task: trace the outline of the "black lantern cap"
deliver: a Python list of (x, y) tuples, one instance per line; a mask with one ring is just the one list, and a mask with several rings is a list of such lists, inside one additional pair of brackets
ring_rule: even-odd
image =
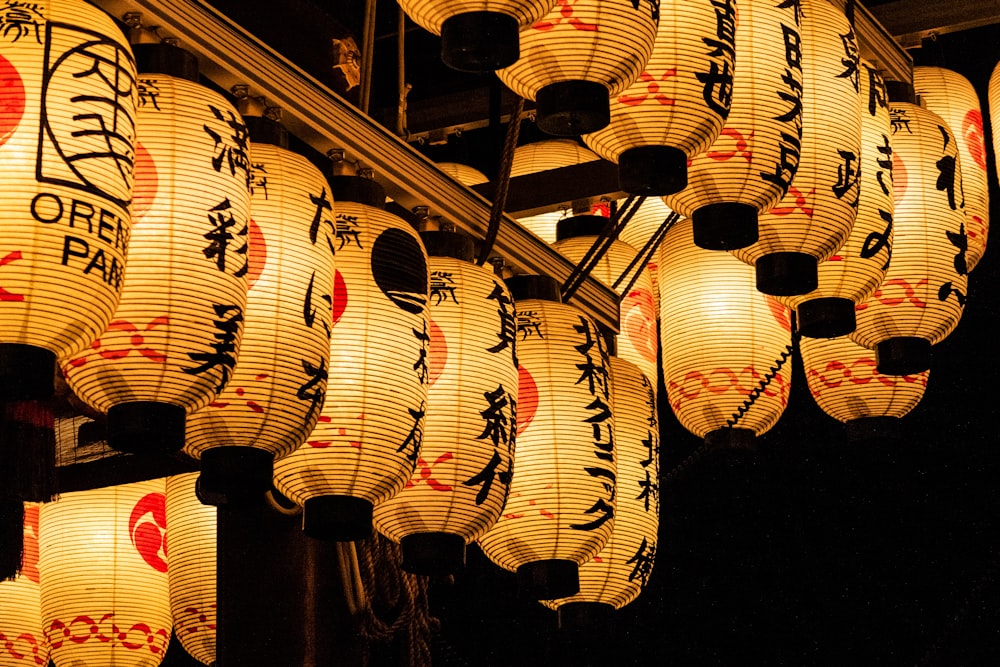
[(925, 371), (930, 368), (932, 344), (924, 338), (902, 336), (890, 338), (876, 344), (875, 348), (876, 358), (876, 370), (884, 375), (897, 376), (911, 375)]
[(752, 429), (723, 427), (710, 432), (705, 435), (704, 440), (707, 447), (711, 450), (753, 450), (756, 446), (756, 434)]
[(107, 413), (108, 445), (118, 451), (136, 454), (162, 454), (176, 452), (183, 448), (185, 441), (186, 411), (183, 407), (157, 401), (133, 401), (112, 406)]
[(402, 556), (401, 569), (414, 574), (432, 576), (445, 576), (459, 573), (465, 566), (466, 544), (465, 539), (457, 534), (442, 532), (422, 532), (404, 536), (400, 541)]
[(471, 72), (484, 72), (504, 68), (516, 62), (519, 57), (519, 23), (513, 16), (498, 12), (477, 11), (457, 14), (448, 18), (441, 25), (441, 60), (447, 66), (458, 71)]
[(682, 150), (668, 146), (639, 146), (622, 151), (618, 159), (618, 175), (620, 188), (630, 194), (644, 196), (663, 196), (679, 192), (687, 186), (687, 156)]
[(527, 563), (517, 568), (518, 593), (521, 598), (528, 600), (536, 600), (555, 599), (572, 596), (579, 592), (579, 565), (574, 561), (562, 559), (549, 559)]
[(604, 233), (610, 223), (610, 219), (604, 216), (588, 214), (582, 214), (561, 219), (557, 222), (556, 233), (556, 241), (587, 236), (598, 236)]
[(884, 442), (888, 443), (900, 441), (902, 432), (901, 421), (898, 417), (884, 416), (867, 417), (850, 420), (845, 423), (845, 430), (848, 442), (855, 443), (879, 443)]
[(799, 331), (803, 336), (811, 338), (834, 338), (852, 333), (856, 327), (855, 303), (850, 299), (839, 297), (824, 297), (805, 301), (798, 306), (796, 310)]
[(1, 343), (0, 348), (0, 400), (5, 401), (28, 400), (44, 400), (52, 397), (54, 393), (54, 383), (56, 363), (56, 356), (54, 352), (37, 346), (15, 343)]
[(216, 506), (231, 504), (246, 504), (259, 499), (270, 489), (273, 475), (273, 454), (265, 450), (247, 446), (219, 446), (205, 450), (201, 456), (200, 474), (197, 483), (197, 494), (203, 504)]
[(353, 175), (334, 175), (327, 178), (330, 187), (332, 196), (335, 201), (358, 203), (380, 209), (384, 209), (386, 197), (385, 190), (379, 183), (371, 179)]
[(914, 86), (909, 82), (894, 80), (887, 80), (885, 83), (887, 97), (890, 102), (900, 102), (916, 104), (916, 95)]
[(308, 498), (303, 505), (303, 532), (313, 538), (330, 541), (344, 542), (357, 541), (370, 537), (372, 533), (373, 504), (365, 499), (343, 495), (327, 495)]
[(447, 257), (471, 263), (475, 258), (475, 242), (473, 238), (461, 232), (437, 230), (429, 230), (418, 232), (429, 257)]
[(583, 80), (571, 80), (550, 84), (541, 88), (536, 95), (536, 124), (540, 130), (550, 135), (564, 137), (572, 137), (597, 131), (608, 125), (610, 121), (610, 94), (608, 88), (602, 84)]
[(273, 145), (287, 149), (289, 145), (289, 137), (287, 129), (278, 121), (262, 116), (247, 115), (242, 117), (246, 125), (251, 143)]
[(533, 274), (518, 275), (507, 278), (503, 281), (510, 291), (514, 301), (529, 299), (538, 299), (562, 303), (561, 286), (557, 280), (549, 276)]
[(178, 46), (164, 42), (158, 43), (145, 43), (132, 45), (132, 50), (136, 60), (138, 74), (162, 74), (194, 82), (199, 82), (199, 66), (197, 58), (190, 52)]
[(757, 242), (759, 237), (758, 224), (758, 212), (755, 207), (740, 203), (725, 202), (702, 206), (694, 211), (691, 216), (694, 242), (697, 247), (709, 250), (735, 250), (747, 247)]
[(791, 296), (807, 294), (818, 287), (818, 260), (810, 254), (795, 252), (776, 252), (763, 255), (756, 261), (756, 289), (762, 293), (774, 296)]

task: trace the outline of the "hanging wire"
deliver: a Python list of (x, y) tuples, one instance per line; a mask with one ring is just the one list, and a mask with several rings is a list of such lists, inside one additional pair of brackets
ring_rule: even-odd
[(397, 85), (398, 101), (396, 123), (396, 134), (406, 141), (410, 139), (407, 124), (407, 98), (412, 86), (406, 83), (405, 54), (405, 41), (406, 13), (399, 5), (397, 20)]
[(645, 197), (637, 197), (630, 194), (624, 205), (618, 209), (584, 256), (576, 266), (562, 286), (561, 291), (563, 303), (570, 300), (617, 238), (620, 232), (631, 219), (645, 200)]
[(364, 42), (362, 46), (361, 73), (361, 88), (359, 92), (359, 105), (361, 112), (367, 115), (369, 111), (372, 76), (376, 10), (376, 0), (366, 0), (364, 24)]
[[(612, 286), (616, 291), (622, 280), (638, 266), (643, 267), (648, 265), (667, 232), (681, 217), (679, 213), (671, 212), (664, 220), (625, 269)], [(642, 271), (640, 267), (632, 276), (629, 282), (621, 294), (628, 294), (631, 290)]]
[(745, 401), (727, 421), (727, 428), (734, 428), (740, 420), (749, 410), (756, 401), (764, 392), (783, 367), (792, 356), (794, 351), (798, 346), (801, 336), (797, 326), (797, 319), (794, 309), (790, 313), (790, 322), (792, 333), (792, 340), (773, 365), (756, 386), (748, 395)]
[(518, 96), (508, 122), (504, 146), (497, 177), (497, 185), (494, 195), (488, 226), (478, 259), (478, 265), (482, 266), (488, 261), (499, 232), (506, 203), (514, 154), (518, 141), (521, 119), (525, 102), (523, 98)]

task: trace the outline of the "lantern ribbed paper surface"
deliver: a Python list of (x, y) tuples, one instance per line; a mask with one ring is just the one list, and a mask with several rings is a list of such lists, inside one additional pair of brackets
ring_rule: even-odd
[[(400, 493), (375, 508), (374, 521), (378, 531), (403, 545), (403, 568), (423, 574), (432, 574), (436, 566), (450, 572), (463, 563), (465, 545), (480, 537), (498, 519), (509, 489), (516, 431), (518, 375), (515, 353), (516, 321), (510, 292), (491, 270), (462, 259), (434, 255), (430, 259), (430, 375), (423, 443), (415, 474)], [(435, 563), (434, 536), (444, 534), (456, 547), (455, 560)], [(445, 234), (440, 232), (423, 235), (429, 252), (435, 255), (434, 246)]]
[(884, 281), (871, 298), (856, 308), (857, 328), (851, 337), (858, 344), (876, 351), (880, 373), (908, 375), (929, 369), (930, 346), (943, 340), (958, 324), (967, 297), (966, 236), (964, 232), (965, 217), (961, 199), (962, 186), (957, 143), (941, 117), (914, 104), (893, 101), (890, 105), (893, 132), (894, 232), (892, 259)]
[(59, 500), (40, 507), (39, 566), (43, 621), (56, 665), (78, 667), (155, 667), (162, 661), (170, 639), (171, 623), (166, 555), (164, 479), (63, 494)]
[[(725, 253), (697, 248), (691, 242), (690, 219), (682, 219), (669, 230), (660, 249), (659, 270), (660, 300), (660, 343), (664, 380), (671, 406), (680, 423), (693, 434), (703, 437), (726, 426), (784, 353), (791, 342), (788, 311), (777, 302), (755, 290), (753, 269)], [(756, 436), (765, 433), (776, 423), (787, 405), (792, 374), (792, 363), (785, 363), (745, 414), (739, 417), (737, 428), (751, 430)]]
[(48, 666), (50, 650), (43, 629), (39, 586), (38, 553), (39, 505), (25, 505), (24, 546), (21, 572), (13, 581), (0, 581), (0, 667), (26, 667), (39, 665), (43, 667)]
[(135, 142), (136, 68), (128, 43), (109, 15), (82, 0), (59, 0), (50, 2), (13, 3), (8, 11), (22, 18), (6, 20), (0, 40), (0, 78), (4, 90), (0, 118), (0, 209), (4, 221), (0, 235), (0, 341), (0, 354), (12, 376), (0, 378), (0, 396), (43, 398), (51, 394), (55, 360), (77, 353), (102, 333), (118, 304), (131, 225), (128, 207), (132, 194)]
[[(988, 112), (991, 118), (1000, 116), (1000, 61), (994, 68), (989, 79), (988, 83), (987, 96)], [(1000, 132), (991, 132), (992, 144), (994, 150), (994, 154), (1000, 154)], [(995, 162), (994, 167), (994, 178), (1000, 180), (1000, 175), (997, 171), (998, 167)]]
[(337, 267), (333, 299), (333, 319), (329, 381), (326, 400), (317, 426), (306, 443), (293, 453), (275, 463), (275, 485), (284, 494), (305, 508), (304, 528), (317, 536), (336, 529), (325, 523), (350, 514), (342, 507), (326, 512), (320, 507), (345, 504), (358, 510), (356, 540), (371, 532), (371, 507), (398, 493), (413, 474), (418, 460), (427, 403), (427, 384), (431, 371), (428, 354), (432, 339), (427, 310), (429, 281), (426, 251), (416, 233), (402, 219), (372, 206), (339, 200), (336, 207)]
[(786, 193), (798, 166), (802, 132), (802, 62), (797, 3), (781, 3), (770, 0), (739, 0), (739, 28), (736, 33), (737, 71), (733, 84), (733, 101), (724, 129), (711, 146), (693, 158), (688, 168), (688, 185), (684, 190), (666, 198), (666, 204), (679, 213), (693, 219), (695, 241), (704, 248), (732, 249), (754, 243), (757, 238), (757, 215), (774, 207)]
[(611, 121), (605, 128), (582, 137), (589, 147), (606, 159), (619, 164), (619, 183), (626, 192), (645, 195), (667, 195), (683, 189), (687, 182), (687, 161), (708, 148), (719, 136), (733, 100), (736, 23), (736, 6), (734, 0), (660, 0), (657, 35), (652, 54), (638, 79), (611, 101)]
[(196, 83), (167, 75), (143, 75), (137, 123), (138, 149), (133, 229), (122, 299), (110, 325), (90, 349), (70, 359), (63, 369), (71, 389), (92, 408), (109, 413), (109, 443), (116, 448), (140, 449), (154, 446), (127, 433), (116, 443), (117, 422), (144, 421), (150, 440), (157, 435), (176, 440), (161, 447), (179, 449), (183, 444), (184, 415), (210, 403), (232, 377), (242, 335), (249, 268), (249, 158), (246, 128), (235, 109), (219, 94)]
[[(618, 239), (634, 248), (638, 252), (648, 251), (646, 245), (657, 231), (666, 218), (674, 212), (664, 202), (662, 198), (654, 197), (648, 197), (640, 204), (639, 208), (625, 226), (619, 233)], [(653, 290), (654, 313), (655, 317), (659, 317), (659, 296), (657, 280), (657, 267), (658, 251), (654, 251), (647, 265), (647, 270)], [(618, 200), (618, 207), (624, 206), (625, 200)]]
[(968, 247), (966, 258), (969, 271), (973, 270), (986, 250), (989, 225), (989, 211), (986, 151), (982, 112), (978, 95), (971, 82), (959, 73), (942, 67), (918, 66), (913, 69), (913, 86), (922, 106), (940, 116), (950, 128), (958, 146), (965, 207)]
[(202, 504), (198, 499), (195, 491), (198, 474), (191, 473), (166, 478), (166, 516), (169, 527), (169, 584), (170, 604), (175, 632), (186, 652), (203, 664), (211, 665), (216, 662), (216, 508)]
[(440, 170), (458, 182), (468, 186), (476, 185), (488, 182), (489, 180), (487, 176), (478, 170), (468, 165), (454, 162), (440, 162), (435, 164)]
[(803, 75), (802, 118), (802, 139), (798, 167), (788, 191), (779, 203), (758, 217), (759, 240), (755, 244), (733, 252), (743, 261), (756, 266), (758, 289), (768, 294), (787, 296), (806, 293), (816, 288), (816, 264), (827, 259), (844, 244), (852, 229), (859, 200), (859, 163), (861, 152), (860, 63), (854, 31), (842, 12), (826, 0), (801, 0), (801, 60)]
[(619, 609), (634, 600), (646, 586), (652, 571), (656, 552), (659, 509), (659, 445), (655, 385), (649, 382), (636, 366), (620, 358), (611, 357), (612, 377), (612, 394), (614, 403), (617, 458), (618, 497), (614, 529), (607, 544), (594, 559), (582, 565), (579, 570), (580, 592), (575, 596), (543, 602), (551, 608), (560, 608), (564, 605), (581, 602), (607, 604)]
[(614, 427), (605, 345), (594, 323), (575, 307), (543, 298), (523, 298), (516, 278), (509, 281), (517, 307), (519, 372), (517, 449), (509, 497), (500, 520), (478, 541), (486, 555), (499, 566), (518, 573), (522, 594), (540, 599), (569, 596), (577, 591), (577, 567), (597, 554), (611, 536), (616, 501)]

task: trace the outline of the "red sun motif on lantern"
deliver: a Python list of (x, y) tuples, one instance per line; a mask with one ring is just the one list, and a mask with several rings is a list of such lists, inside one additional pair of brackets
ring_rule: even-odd
[(35, 584), (39, 583), (38, 561), (39, 553), (38, 537), (39, 531), (39, 506), (29, 506), (24, 509), (24, 527), (23, 552), (21, 574)]
[(431, 318), (429, 327), (430, 331), (429, 372), (428, 382), (430, 386), (433, 386), (442, 373), (447, 362), (448, 352), (447, 340), (443, 332), (437, 324)]
[(622, 305), (625, 312), (623, 319), (623, 329), (629, 340), (640, 355), (647, 361), (655, 363), (658, 357), (658, 339), (653, 298), (652, 293), (646, 289), (633, 289), (624, 300)]
[(904, 196), (908, 185), (908, 174), (903, 161), (900, 157), (898, 152), (894, 151), (893, 154), (892, 179), (893, 187), (893, 195), (894, 203), (898, 205)]
[(248, 268), (247, 273), (248, 289), (252, 288), (262, 273), (266, 264), (267, 256), (267, 248), (265, 238), (261, 230), (255, 221), (251, 218), (248, 227), (249, 241), (248, 239), (249, 249)]
[(536, 413), (539, 402), (539, 398), (537, 386), (529, 371), (519, 364), (518, 369), (519, 384), (518, 393), (517, 418), (517, 434), (520, 435), (531, 423)]
[(142, 145), (137, 143), (134, 173), (134, 181), (132, 207), (132, 221), (140, 220), (150, 208), (156, 196), (158, 187), (158, 176), (156, 166), (150, 154)]
[(789, 309), (772, 297), (761, 294), (761, 296), (765, 299), (773, 317), (783, 329), (790, 332), (791, 328), (790, 313)]
[(149, 493), (138, 501), (131, 513), (129, 520), (129, 529), (131, 540), (137, 551), (146, 563), (159, 572), (167, 572), (166, 551), (166, 526), (165, 495), (161, 493)]
[(973, 109), (966, 113), (962, 125), (962, 132), (968, 147), (968, 151), (974, 161), (981, 169), (986, 170), (986, 149), (984, 141), (983, 118), (980, 111)]
[(25, 93), (22, 81), (17, 70), (7, 59), (0, 55), (0, 147), (6, 142), (20, 123), (25, 109)]
[(332, 312), (331, 326), (336, 325), (339, 321), (346, 309), (348, 302), (348, 290), (343, 277), (339, 270), (335, 270), (333, 297), (331, 306)]

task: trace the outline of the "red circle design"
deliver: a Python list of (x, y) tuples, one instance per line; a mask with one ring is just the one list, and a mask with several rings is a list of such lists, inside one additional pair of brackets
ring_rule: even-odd
[(539, 402), (539, 398), (537, 386), (529, 371), (519, 364), (518, 369), (519, 382), (517, 414), (517, 434), (520, 435), (531, 423), (537, 411)]
[(135, 163), (132, 208), (132, 216), (133, 222), (142, 218), (148, 211), (156, 197), (158, 186), (158, 176), (156, 166), (151, 155), (142, 145), (137, 143)]
[(962, 128), (963, 135), (967, 144), (969, 153), (973, 160), (981, 169), (986, 170), (987, 166), (986, 161), (986, 149), (984, 139), (983, 119), (981, 111), (974, 109), (968, 111), (963, 119)]
[(8, 140), (20, 123), (24, 113), (26, 99), (22, 80), (17, 70), (10, 61), (0, 55), (0, 147)]
[(132, 542), (138, 552), (145, 562), (159, 572), (167, 572), (165, 532), (166, 528), (165, 495), (161, 493), (150, 493), (138, 501), (131, 513), (129, 521), (129, 529)]
[(429, 373), (428, 382), (430, 386), (433, 386), (442, 373), (447, 363), (448, 357), (448, 349), (447, 340), (443, 332), (437, 324), (431, 319), (429, 324), (430, 334)]
[(339, 270), (335, 270), (334, 291), (332, 302), (332, 315), (331, 326), (337, 324), (345, 311), (348, 303), (348, 290), (343, 277)]
[(248, 239), (249, 250), (248, 267), (247, 273), (248, 289), (252, 288), (263, 272), (267, 259), (267, 249), (265, 237), (256, 222), (251, 218), (249, 222)]

